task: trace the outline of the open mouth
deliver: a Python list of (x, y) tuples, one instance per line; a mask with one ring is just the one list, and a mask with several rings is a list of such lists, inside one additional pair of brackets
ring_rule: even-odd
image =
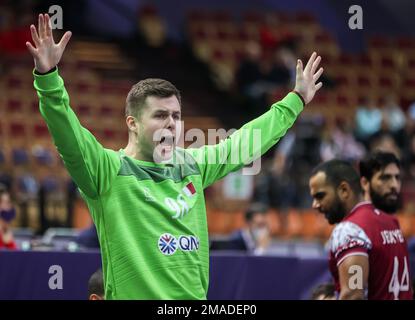
[(175, 137), (172, 135), (168, 135), (170, 136), (162, 136), (159, 143), (160, 144), (164, 146), (173, 146), (175, 141)]
[(161, 156), (166, 157), (166, 156), (169, 157), (173, 151), (173, 150), (175, 143), (175, 137), (172, 135), (164, 135), (166, 136), (162, 136), (159, 143), (160, 148)]

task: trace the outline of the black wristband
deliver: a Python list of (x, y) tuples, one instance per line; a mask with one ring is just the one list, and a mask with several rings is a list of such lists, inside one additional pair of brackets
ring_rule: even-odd
[(304, 99), (300, 93), (294, 90), (292, 92), (296, 94), (301, 100), (303, 104), (304, 107), (306, 104)]
[(41, 73), (35, 69), (35, 74), (40, 75), (45, 75), (53, 72), (57, 69), (56, 65), (55, 67), (45, 73)]

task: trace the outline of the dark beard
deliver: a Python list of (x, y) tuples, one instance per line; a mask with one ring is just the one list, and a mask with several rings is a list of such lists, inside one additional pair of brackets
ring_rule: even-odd
[(330, 225), (336, 224), (342, 221), (346, 214), (344, 207), (340, 200), (336, 194), (336, 198), (332, 206), (329, 211), (330, 212), (325, 213), (325, 216), (328, 221)]
[(393, 214), (397, 212), (401, 207), (401, 195), (397, 193), (397, 197), (396, 200), (387, 200), (385, 196), (383, 196), (376, 192), (375, 192), (371, 187), (369, 191), (371, 199), (371, 200), (374, 206), (379, 209), (386, 213), (391, 214)]

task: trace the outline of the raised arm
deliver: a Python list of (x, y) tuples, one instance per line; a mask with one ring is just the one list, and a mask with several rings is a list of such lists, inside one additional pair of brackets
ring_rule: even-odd
[(268, 112), (244, 125), (226, 139), (215, 145), (209, 145), (196, 149), (187, 149), (199, 165), (201, 171), (204, 187), (208, 186), (231, 172), (239, 169), (255, 160), (267, 151), (283, 137), (287, 131), (293, 124), (305, 105), (311, 101), (318, 90), (322, 87), (322, 83), (317, 81), (323, 72), (323, 68), (318, 69), (321, 58), (314, 51), (304, 69), (301, 60), (297, 60), (296, 73), (296, 82), (294, 90), (290, 93), (282, 100), (273, 104)]
[(35, 66), (34, 75), (34, 83), (39, 99), (40, 111), (46, 122), (55, 144), (71, 176), (84, 194), (91, 198), (95, 198), (109, 189), (112, 180), (116, 175), (120, 166), (120, 161), (116, 152), (104, 148), (87, 129), (83, 128), (69, 104), (69, 97), (64, 87), (64, 83), (57, 70), (57, 65), (61, 58), (71, 36), (71, 32), (66, 32), (59, 43), (54, 42), (49, 16), (45, 15), (39, 15), (38, 31), (32, 24), (31, 29), (32, 39), (35, 46), (28, 42), (26, 44), (33, 57)]

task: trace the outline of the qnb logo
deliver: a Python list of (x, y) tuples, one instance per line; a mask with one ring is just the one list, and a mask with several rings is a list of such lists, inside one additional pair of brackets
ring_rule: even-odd
[(191, 236), (180, 236), (179, 239), (179, 246), (181, 250), (186, 251), (195, 251), (199, 249), (199, 240), (197, 237)]
[(168, 233), (164, 233), (159, 237), (158, 244), (159, 250), (165, 255), (172, 255), (179, 249), (186, 252), (197, 251), (199, 248), (200, 242), (198, 238), (194, 236), (186, 236), (182, 235), (177, 238), (172, 235)]
[(160, 251), (165, 255), (171, 255), (175, 253), (177, 249), (177, 239), (169, 233), (164, 233), (166, 234), (161, 235), (158, 241), (158, 246)]

